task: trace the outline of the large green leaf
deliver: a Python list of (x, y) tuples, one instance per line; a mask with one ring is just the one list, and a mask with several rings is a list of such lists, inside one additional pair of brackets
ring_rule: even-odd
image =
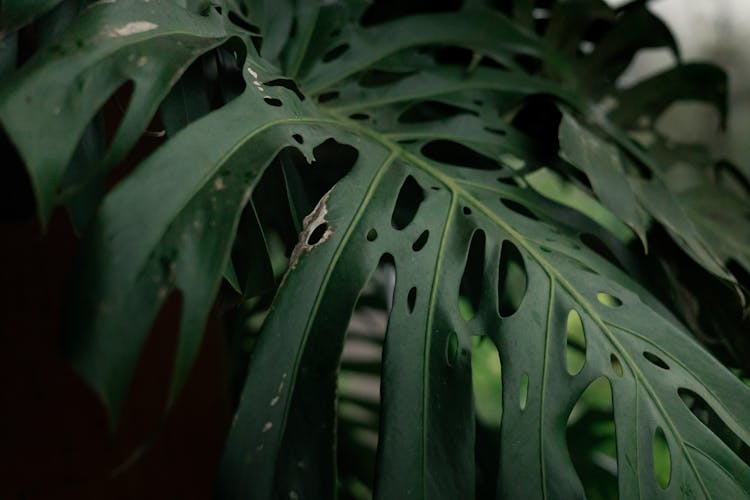
[[(105, 171), (124, 157), (161, 104), (169, 139), (106, 195), (83, 241), (71, 295), (66, 350), (75, 368), (100, 395), (112, 419), (116, 421), (151, 323), (172, 293), (182, 296), (182, 311), (171, 397), (182, 387), (197, 354), (205, 322), (225, 274), (253, 294), (263, 287), (245, 280), (272, 281), (264, 233), (255, 209), (299, 212), (286, 148), (297, 148), (309, 162), (332, 139), (357, 151), (355, 164), (304, 220), (297, 245), (251, 358), (247, 380), (222, 463), (218, 488), (223, 498), (330, 498), (336, 496), (336, 383), (345, 331), (360, 291), (386, 254), (395, 262), (396, 284), (382, 356), (382, 398), (375, 491), (379, 498), (471, 498), (475, 484), (475, 424), (471, 363), (472, 337), (486, 337), (498, 348), (502, 364), (503, 407), (497, 493), (499, 497), (582, 497), (585, 493), (567, 450), (565, 424), (579, 397), (593, 381), (603, 377), (612, 385), (620, 497), (744, 497), (750, 489), (750, 468), (737, 452), (737, 443), (750, 442), (750, 391), (706, 351), (639, 281), (632, 253), (598, 221), (617, 216), (644, 238), (650, 217), (662, 223), (695, 260), (715, 275), (731, 280), (726, 261), (748, 265), (740, 235), (732, 246), (714, 242), (705, 201), (695, 193), (679, 195), (665, 188), (663, 161), (632, 139), (633, 116), (657, 117), (673, 100), (701, 95), (719, 106), (722, 91), (680, 80), (684, 65), (663, 77), (681, 92), (665, 93), (658, 79), (627, 89), (579, 84), (580, 67), (608, 78), (622, 70), (638, 48), (674, 42), (659, 29), (640, 43), (626, 27), (644, 17), (660, 26), (638, 1), (620, 14), (592, 1), (596, 16), (566, 15), (556, 29), (606, 18), (610, 35), (584, 41), (596, 45), (589, 59), (555, 47), (533, 33), (533, 1), (513, 4), (520, 24), (474, 3), (459, 12), (417, 15), (362, 27), (363, 2), (218, 2), (222, 7), (187, 10), (175, 2), (122, 1), (92, 5), (52, 46), (42, 51), (0, 85), (0, 120), (30, 172), (43, 221), (60, 200), (57, 193), (86, 128), (107, 99), (126, 81), (136, 82), (130, 105), (109, 149), (93, 168), (92, 176)], [(208, 72), (196, 65), (174, 86), (195, 59), (237, 35), (234, 58), (246, 88), (215, 103), (198, 89)], [(267, 168), (279, 156), (287, 194), (267, 207), (249, 204)], [(566, 364), (567, 324), (572, 311), (580, 318), (585, 338), (585, 364), (572, 376)], [(534, 176), (547, 171), (593, 197), (566, 207)], [(653, 473), (653, 441), (662, 432), (671, 454), (671, 482), (662, 490)], [(251, 214), (252, 262), (229, 265), (242, 214)], [(720, 437), (693, 414), (692, 402), (705, 401), (725, 428)], [(599, 239), (627, 273), (589, 248), (592, 235)], [(646, 96), (653, 107), (641, 110), (640, 96)], [(614, 95), (614, 106), (599, 98)]]

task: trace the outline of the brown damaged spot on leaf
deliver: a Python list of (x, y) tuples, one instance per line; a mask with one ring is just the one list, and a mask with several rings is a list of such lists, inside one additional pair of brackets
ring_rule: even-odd
[(300, 234), (299, 241), (293, 250), (290, 259), (290, 269), (294, 269), (300, 258), (314, 248), (324, 243), (330, 238), (333, 233), (333, 229), (328, 225), (326, 218), (328, 212), (327, 203), (332, 191), (328, 191), (321, 199), (311, 213), (303, 219), (303, 228)]

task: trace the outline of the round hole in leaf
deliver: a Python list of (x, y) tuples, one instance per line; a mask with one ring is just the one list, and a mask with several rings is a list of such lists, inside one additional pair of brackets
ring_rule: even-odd
[(602, 304), (609, 307), (615, 308), (620, 306), (624, 303), (620, 299), (608, 293), (604, 292), (599, 292), (596, 296), (598, 301)]
[(299, 134), (293, 134), (293, 139), (299, 144), (303, 144), (304, 142), (304, 141), (303, 137)]
[(465, 215), (471, 215), (472, 212), (470, 208), (466, 206), (464, 206), (462, 210)]
[(371, 242), (375, 241), (376, 240), (378, 235), (376, 230), (374, 228), (369, 230), (366, 236), (366, 239)]

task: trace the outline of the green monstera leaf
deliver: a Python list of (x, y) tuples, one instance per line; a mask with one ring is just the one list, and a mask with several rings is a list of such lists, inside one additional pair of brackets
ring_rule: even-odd
[[(478, 432), (472, 383), (472, 351), (481, 339), (497, 348), (502, 369), (502, 416), (494, 494), (500, 498), (579, 498), (587, 494), (568, 449), (566, 426), (582, 394), (593, 384), (605, 383), (611, 391), (619, 495), (623, 498), (745, 498), (750, 490), (750, 469), (743, 446), (750, 442), (750, 390), (707, 351), (649, 290), (628, 240), (638, 237), (646, 248), (651, 227), (658, 222), (700, 267), (731, 285), (730, 260), (747, 268), (747, 232), (722, 235), (712, 229), (710, 210), (722, 210), (710, 186), (683, 194), (668, 188), (668, 161), (637, 139), (675, 100), (702, 98), (726, 113), (724, 74), (710, 65), (685, 65), (624, 90), (612, 84), (641, 47), (676, 47), (667, 29), (639, 0), (614, 11), (599, 1), (560, 2), (542, 14), (550, 21), (535, 32), (535, 2), (517, 2), (505, 13), (471, 1), (458, 11), (379, 18), (363, 2), (271, 2), (230, 0), (210, 2), (95, 2), (52, 44), (39, 51), (0, 85), (0, 121), (29, 171), (43, 222), (60, 203), (69, 203), (124, 159), (158, 111), (168, 139), (101, 199), (85, 228), (70, 298), (65, 351), (79, 374), (96, 390), (115, 422), (152, 323), (171, 294), (183, 297), (171, 398), (182, 388), (199, 349), (204, 326), (224, 277), (247, 298), (276, 286), (264, 227), (263, 178), (276, 167), (282, 171), (284, 196), (265, 203), (292, 214), (300, 233), (250, 359), (247, 378), (221, 463), (218, 486), (220, 498), (331, 498), (337, 496), (337, 380), (348, 326), (361, 292), (385, 258), (396, 271), (378, 371), (380, 380), (374, 494), (379, 498), (472, 498), (476, 491)], [(133, 92), (112, 142), (82, 170), (77, 151), (103, 105), (128, 81)], [(312, 204), (293, 163), (314, 162), (309, 176), (324, 176), (321, 158), (333, 143), (356, 153), (342, 179)], [(655, 473), (654, 447), (668, 452), (670, 466)], [(650, 26), (648, 37), (636, 37), (632, 26)], [(568, 346), (576, 344), (579, 357), (572, 364)], [(746, 206), (743, 193), (731, 206)]]

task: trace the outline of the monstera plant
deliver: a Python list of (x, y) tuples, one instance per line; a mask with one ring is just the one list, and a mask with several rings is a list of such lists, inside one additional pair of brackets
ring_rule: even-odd
[[(230, 340), (238, 406), (215, 479), (218, 498), (581, 498), (747, 498), (750, 494), (750, 403), (747, 322), (742, 313), (750, 261), (750, 184), (743, 171), (702, 147), (673, 141), (657, 125), (664, 112), (680, 101), (703, 101), (726, 119), (727, 76), (714, 65), (683, 61), (668, 28), (639, 0), (614, 8), (599, 0), (519, 0), (389, 3), (354, 0), (72, 0), (4, 1), (2, 7), (0, 118), (4, 133), (28, 171), (42, 232), (54, 210), (63, 209), (81, 236), (64, 315), (64, 352), (79, 375), (96, 391), (115, 426), (139, 356), (159, 309), (177, 295), (182, 309), (169, 401), (173, 401), (190, 374), (210, 311), (218, 308)], [(672, 51), (674, 66), (625, 86), (620, 78), (638, 51), (652, 47)], [(134, 169), (132, 155), (145, 136), (160, 142)]]

